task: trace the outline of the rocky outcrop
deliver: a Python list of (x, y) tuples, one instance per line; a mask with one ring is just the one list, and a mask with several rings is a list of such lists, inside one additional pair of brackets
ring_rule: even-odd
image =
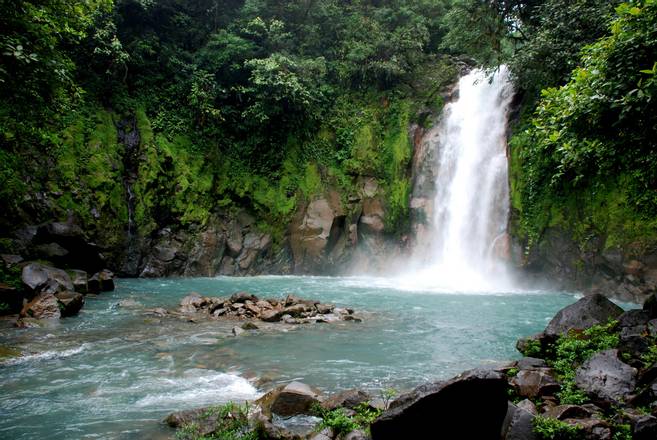
[(458, 433), (461, 438), (495, 439), (499, 437), (507, 411), (507, 383), (504, 375), (492, 370), (471, 370), (447, 381), (423, 385), (406, 395), (400, 396), (371, 426), (372, 440), (397, 440), (403, 438), (415, 438), (438, 437), (442, 433)]
[(602, 324), (606, 323), (611, 319), (619, 317), (624, 310), (600, 294), (593, 294), (582, 298), (575, 303), (560, 310), (550, 322), (544, 332), (548, 336), (558, 336), (567, 334), (571, 330), (581, 330), (592, 326), (596, 324)]
[[(224, 319), (257, 320), (269, 323), (301, 324), (334, 322), (339, 321), (353, 321), (360, 322), (361, 318), (354, 316), (354, 310), (346, 308), (337, 308), (331, 304), (323, 304), (318, 301), (302, 299), (293, 295), (289, 295), (284, 299), (261, 299), (247, 292), (236, 292), (228, 298), (218, 297), (204, 297), (194, 291), (182, 299), (177, 314), (203, 316), (209, 319)], [(246, 330), (258, 329), (254, 325), (247, 328), (238, 328), (233, 332), (236, 336)]]
[(550, 227), (544, 231), (537, 246), (533, 246), (529, 254), (520, 251), (524, 245), (515, 239), (512, 246), (519, 251), (514, 253), (515, 264), (524, 270), (526, 274), (548, 282), (553, 286), (578, 289), (600, 294), (626, 302), (642, 303), (648, 296), (657, 291), (657, 249), (646, 249), (642, 246), (619, 248), (606, 248), (604, 236), (591, 236), (585, 244), (575, 239), (572, 234), (562, 228)]
[(175, 230), (169, 227), (158, 230), (151, 239), (144, 241), (141, 260), (138, 273), (130, 274), (145, 277), (192, 276), (241, 275), (250, 275), (269, 271), (271, 267), (275, 267), (274, 271), (278, 273), (286, 273), (285, 258), (281, 261), (276, 260), (276, 256), (271, 254), (272, 240), (271, 235), (259, 231), (255, 225), (255, 219), (251, 216), (243, 213), (231, 220), (214, 218), (205, 226), (196, 230)]

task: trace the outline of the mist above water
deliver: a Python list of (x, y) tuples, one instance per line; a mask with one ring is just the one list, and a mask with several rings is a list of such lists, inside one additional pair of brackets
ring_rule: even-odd
[(489, 291), (514, 290), (505, 262), (509, 254), (509, 241), (507, 230), (509, 211), (508, 165), (506, 149), (506, 134), (508, 114), (513, 95), (508, 69), (503, 65), (491, 75), (479, 69), (474, 70), (460, 79), (458, 86), (458, 98), (445, 106), (440, 124), (431, 138), (429, 148), (435, 149), (434, 179), (435, 195), (427, 221), (427, 231), (416, 253), (413, 270), (402, 276), (403, 282), (411, 287), (445, 291)]

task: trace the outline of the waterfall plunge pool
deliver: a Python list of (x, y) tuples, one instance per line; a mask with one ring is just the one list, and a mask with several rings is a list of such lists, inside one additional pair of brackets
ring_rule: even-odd
[[(355, 387), (370, 390), (376, 395), (382, 388), (408, 389), (428, 380), (446, 378), (475, 366), (520, 357), (513, 347), (517, 338), (541, 331), (558, 310), (576, 300), (576, 294), (560, 292), (480, 292), (476, 294), (409, 290), (393, 279), (357, 277), (353, 278), (265, 276), (246, 278), (119, 280), (115, 291), (88, 298), (80, 314), (52, 328), (19, 330), (4, 322), (0, 331), (0, 345), (20, 348), (26, 356), (0, 361), (0, 438), (116, 439), (166, 438), (173, 433), (159, 422), (170, 412), (215, 403), (253, 399), (272, 384), (300, 380), (329, 392)], [(154, 320), (144, 315), (143, 309), (157, 307), (174, 308), (190, 290), (209, 296), (226, 296), (243, 289), (262, 297), (282, 297), (293, 294), (368, 312), (363, 323), (348, 322), (297, 326), (291, 331), (257, 332), (232, 337), (230, 330), (236, 323), (228, 321), (189, 322), (173, 319)]]

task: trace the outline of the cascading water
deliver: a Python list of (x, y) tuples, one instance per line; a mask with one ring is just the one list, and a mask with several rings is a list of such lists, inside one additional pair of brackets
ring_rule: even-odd
[(424, 247), (417, 259), (419, 268), (406, 278), (416, 287), (427, 287), (459, 291), (508, 289), (509, 284), (505, 266), (500, 254), (508, 254), (507, 226), (509, 211), (508, 169), (506, 150), (506, 133), (508, 113), (513, 93), (507, 68), (503, 66), (490, 76), (481, 70), (474, 70), (460, 79), (458, 99), (445, 107), (442, 120), (430, 139), (429, 148), (435, 150), (436, 162), (433, 168), (435, 197), (433, 201)]

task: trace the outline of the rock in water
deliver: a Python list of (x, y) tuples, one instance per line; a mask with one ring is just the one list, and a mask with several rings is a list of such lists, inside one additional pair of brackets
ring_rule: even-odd
[(80, 270), (70, 270), (68, 272), (71, 278), (74, 287), (74, 291), (79, 292), (85, 294), (88, 292), (88, 276), (87, 272)]
[(605, 297), (599, 294), (594, 294), (580, 299), (575, 303), (560, 310), (550, 322), (546, 328), (544, 333), (548, 336), (558, 336), (567, 334), (571, 329), (585, 329), (597, 324), (605, 324), (610, 319), (616, 318), (623, 313), (623, 309), (618, 306)]
[(627, 396), (632, 392), (636, 384), (636, 380), (637, 370), (618, 359), (618, 350), (614, 349), (610, 349), (598, 353), (594, 355), (579, 368), (576, 373), (576, 385), (588, 394), (600, 399), (607, 401), (616, 402), (624, 401)]
[(106, 269), (93, 275), (88, 281), (88, 290), (91, 292), (100, 292), (113, 291), (115, 287), (114, 284), (114, 274)]
[(320, 392), (303, 383), (294, 381), (285, 386), (278, 387), (261, 397), (256, 403), (261, 407), (263, 414), (270, 416), (274, 414), (284, 417), (306, 414), (310, 415), (313, 406), (320, 403)]
[(371, 426), (372, 440), (393, 440), (408, 439), (449, 438), (452, 433), (458, 433), (458, 438), (467, 439), (498, 439), (507, 413), (507, 384), (505, 376), (492, 370), (477, 369), (465, 372), (447, 381), (423, 385), (408, 394), (399, 397)]
[(51, 293), (41, 293), (24, 306), (20, 314), (21, 317), (27, 317), (37, 319), (57, 319), (61, 317), (61, 312), (57, 298)]
[(84, 296), (80, 293), (68, 291), (64, 292), (60, 292), (55, 295), (60, 305), (61, 313), (61, 317), (67, 317), (76, 315), (80, 311), (83, 306), (85, 302)]

